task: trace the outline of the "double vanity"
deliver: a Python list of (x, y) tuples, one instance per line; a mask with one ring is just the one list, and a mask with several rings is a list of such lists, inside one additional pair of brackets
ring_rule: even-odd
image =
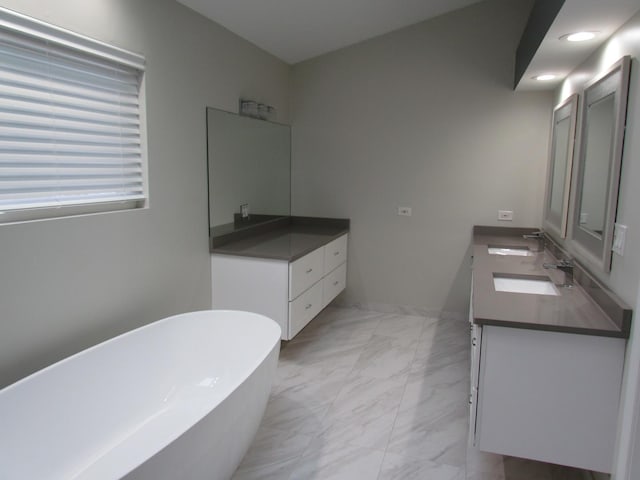
[(533, 238), (533, 229), (489, 227), (475, 227), (473, 238), (473, 270), (470, 314), (471, 336), (470, 443), (483, 451), (531, 459), (609, 473), (612, 464), (626, 342), (629, 333), (631, 312), (617, 297), (599, 284), (578, 264), (561, 262), (565, 255), (549, 237)]
[(284, 217), (274, 222), (225, 238), (222, 243), (213, 243), (211, 247), (212, 301), (214, 309), (244, 310), (262, 314), (276, 321), (281, 327), (283, 340), (290, 340), (342, 291), (346, 286), (349, 220), (299, 217)]

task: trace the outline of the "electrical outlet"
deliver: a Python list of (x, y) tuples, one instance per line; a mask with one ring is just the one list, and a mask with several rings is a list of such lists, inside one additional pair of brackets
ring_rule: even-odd
[(619, 255), (623, 256), (626, 237), (627, 226), (616, 223), (614, 226), (614, 235), (613, 242), (612, 251)]
[(398, 207), (398, 211), (397, 214), (401, 216), (412, 216), (412, 208), (410, 207)]
[(507, 210), (498, 210), (498, 220), (501, 221), (512, 221), (513, 219), (513, 211)]

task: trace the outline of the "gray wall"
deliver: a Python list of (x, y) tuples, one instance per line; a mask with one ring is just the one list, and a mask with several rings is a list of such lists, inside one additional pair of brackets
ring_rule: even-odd
[[(497, 209), (514, 210), (514, 221), (502, 225), (539, 227), (541, 223), (552, 101), (552, 93), (516, 93), (511, 89), (514, 55), (531, 3), (527, 1), (492, 0), (295, 65), (292, 80), (293, 167), (292, 209), (295, 215), (350, 217), (352, 221), (348, 286), (343, 303), (402, 305), (461, 313), (467, 309), (469, 278), (468, 248), (473, 224), (497, 225)], [(397, 216), (397, 206), (412, 206), (413, 217)]]
[(132, 328), (179, 312), (210, 308), (211, 288), (208, 249), (205, 106), (237, 111), (238, 97), (243, 95), (276, 106), (280, 121), (288, 122), (288, 95), (290, 67), (172, 0), (3, 0), (2, 6), (145, 55), (147, 60), (147, 104), (150, 188), (150, 209), (0, 226), (0, 387), (83, 348)]

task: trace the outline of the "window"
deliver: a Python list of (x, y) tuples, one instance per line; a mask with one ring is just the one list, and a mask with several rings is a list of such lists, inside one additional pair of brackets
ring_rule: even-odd
[(0, 223), (145, 206), (147, 198), (143, 95), (144, 58), (140, 56), (0, 8)]

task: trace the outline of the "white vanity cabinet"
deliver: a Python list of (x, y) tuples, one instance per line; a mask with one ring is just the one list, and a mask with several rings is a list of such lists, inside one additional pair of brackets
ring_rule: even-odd
[(476, 402), (472, 407), (472, 442), (479, 450), (603, 472), (611, 472), (625, 349), (625, 339), (485, 325), (479, 328), (481, 340), (477, 360), (472, 352), (472, 363), (477, 374)]
[(212, 288), (212, 308), (217, 309), (244, 310), (262, 314), (276, 321), (282, 328), (282, 339), (290, 340), (342, 291), (346, 285), (348, 235), (345, 234), (293, 261), (223, 254), (211, 254)]
[[(472, 249), (473, 260), (470, 315), (471, 331), (471, 370), (469, 447), (485, 452), (529, 459), (610, 474), (613, 464), (625, 353), (632, 312), (617, 296), (598, 281), (576, 260), (569, 276), (547, 268), (569, 255), (547, 238), (545, 250), (527, 255), (496, 255), (489, 250), (491, 245), (508, 246), (513, 252), (521, 247), (528, 230), (475, 226)], [(554, 295), (496, 288), (495, 278), (543, 280), (556, 285)], [(571, 288), (564, 288), (568, 278), (576, 281)]]

